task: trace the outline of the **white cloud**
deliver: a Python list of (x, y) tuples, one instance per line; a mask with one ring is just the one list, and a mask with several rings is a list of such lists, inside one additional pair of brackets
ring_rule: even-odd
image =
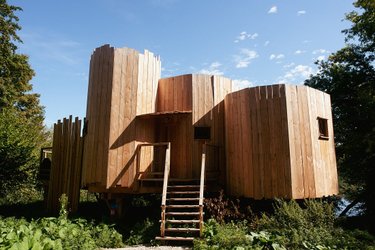
[(265, 40), (264, 46), (268, 46), (270, 43), (271, 42), (267, 40), (266, 42)]
[(299, 10), (297, 13), (298, 17), (299, 16), (306, 14), (306, 11), (304, 10)]
[(259, 56), (256, 51), (247, 49), (242, 49), (240, 55), (237, 55), (235, 56), (236, 68), (244, 68), (248, 67), (248, 66), (252, 60), (258, 57), (260, 57)]
[(318, 62), (319, 61), (321, 61), (325, 60), (325, 55), (321, 55), (317, 57)]
[(297, 50), (293, 53), (297, 55), (305, 53), (307, 51), (301, 50)]
[(319, 49), (315, 50), (311, 53), (314, 54), (325, 54), (329, 53), (329, 51), (325, 49)]
[(287, 83), (296, 82), (301, 82), (307, 78), (312, 74), (314, 73), (312, 67), (305, 65), (298, 65), (296, 66), (287, 72), (285, 74), (280, 80), (281, 83)]
[(277, 6), (273, 6), (269, 9), (268, 14), (276, 14), (278, 10), (277, 11)]
[(22, 33), (20, 34), (23, 39), (25, 43), (21, 44), (20, 47), (23, 50), (28, 54), (32, 55), (37, 58), (49, 63), (52, 61), (71, 66), (75, 66), (82, 63), (81, 53), (82, 49), (81, 44), (68, 38), (61, 34), (52, 33), (52, 32), (39, 33), (33, 32), (35, 33)]
[(259, 36), (258, 33), (253, 33), (255, 34), (248, 33), (245, 31), (241, 32), (236, 38), (237, 39), (233, 41), (236, 43), (239, 43), (237, 42), (242, 41), (248, 39), (253, 40), (257, 38)]
[(210, 64), (208, 68), (206, 68), (202, 69), (198, 72), (202, 74), (215, 75), (222, 75), (225, 73), (218, 68), (223, 65), (219, 62), (215, 61)]
[(249, 38), (253, 40), (259, 36), (258, 33), (253, 33), (255, 34), (252, 34)]
[(286, 56), (283, 54), (276, 54), (278, 55), (274, 54), (271, 54), (269, 58), (271, 60), (275, 60), (273, 59), (278, 60), (282, 59)]
[(287, 64), (282, 67), (284, 68), (290, 68), (294, 66), (296, 64), (293, 62), (288, 64)]
[(234, 79), (233, 82), (233, 87), (234, 91), (235, 91), (249, 87), (250, 87), (254, 85), (251, 81), (244, 79)]

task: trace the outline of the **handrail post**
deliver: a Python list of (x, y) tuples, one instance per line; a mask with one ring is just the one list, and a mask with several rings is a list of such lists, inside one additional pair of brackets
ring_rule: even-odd
[(200, 237), (202, 237), (203, 227), (203, 197), (204, 191), (205, 173), (206, 155), (206, 144), (203, 144), (202, 147), (202, 153), (201, 168), (200, 183), (200, 187), (199, 206), (199, 223), (200, 233)]
[(163, 189), (162, 193), (161, 216), (161, 237), (164, 237), (165, 235), (165, 217), (166, 203), (167, 189), (168, 181), (170, 170), (170, 157), (171, 143), (168, 143), (167, 150), (166, 148), (165, 166), (164, 170)]

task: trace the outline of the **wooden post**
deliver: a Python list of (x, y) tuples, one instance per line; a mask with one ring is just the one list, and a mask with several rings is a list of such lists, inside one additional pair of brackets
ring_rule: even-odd
[(207, 145), (205, 144), (203, 144), (202, 149), (202, 156), (201, 167), (200, 186), (199, 207), (199, 221), (200, 237), (202, 237), (203, 227), (203, 195), (204, 191), (205, 173), (206, 155), (206, 149)]
[(161, 218), (161, 237), (164, 237), (165, 235), (165, 217), (166, 199), (167, 193), (168, 179), (170, 171), (170, 155), (171, 143), (168, 143), (168, 145), (166, 151), (165, 165), (164, 172), (163, 188), (162, 197), (162, 202), (161, 207), (162, 211)]

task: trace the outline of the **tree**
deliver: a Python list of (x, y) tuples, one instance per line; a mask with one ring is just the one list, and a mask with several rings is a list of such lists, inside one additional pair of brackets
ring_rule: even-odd
[(22, 9), (19, 7), (8, 5), (6, 0), (0, 0), (0, 98), (0, 198), (4, 196), (17, 185), (26, 183), (33, 184), (35, 179), (38, 160), (38, 153), (44, 138), (43, 128), (44, 113), (44, 109), (39, 102), (39, 95), (35, 93), (31, 93), (32, 87), (30, 81), (34, 75), (34, 72), (29, 65), (27, 56), (22, 54), (17, 54), (17, 47), (16, 43), (22, 43), (21, 39), (18, 37), (17, 32), (21, 28), (18, 24), (18, 18), (14, 13)]
[(328, 60), (317, 62), (319, 69), (318, 73), (305, 81), (306, 85), (323, 90), (331, 95), (334, 122), (336, 149), (340, 176), (344, 183), (343, 187), (355, 187), (347, 190), (346, 194), (352, 194), (352, 198), (365, 202), (366, 213), (375, 216), (375, 91), (375, 2), (371, 0), (358, 0), (354, 4), (361, 12), (354, 11), (346, 15), (346, 19), (352, 22), (351, 28), (345, 30), (347, 46), (329, 56)]
[(6, 0), (0, 0), (0, 30), (1, 34), (0, 39), (0, 111), (4, 109), (14, 109), (27, 118), (33, 119), (37, 124), (41, 126), (44, 118), (43, 115), (43, 108), (39, 102), (39, 94), (31, 93), (32, 87), (30, 81), (34, 75), (34, 72), (31, 68), (28, 62), (28, 57), (25, 55), (17, 53), (17, 47), (15, 43), (23, 43), (16, 33), (16, 32), (21, 29), (17, 22), (20, 19), (13, 13), (22, 9), (20, 8), (6, 4)]

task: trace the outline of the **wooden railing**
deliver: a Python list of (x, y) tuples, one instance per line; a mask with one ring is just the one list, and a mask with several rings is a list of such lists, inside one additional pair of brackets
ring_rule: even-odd
[(170, 157), (171, 143), (167, 143), (166, 155), (165, 159), (164, 174), (163, 185), (162, 194), (161, 213), (161, 237), (164, 237), (165, 235), (165, 219), (166, 203), (167, 191), (168, 181), (170, 170)]
[(203, 143), (202, 148), (202, 154), (201, 165), (200, 184), (199, 203), (199, 221), (200, 237), (202, 237), (203, 227), (203, 210), (204, 192), (205, 174), (206, 156), (206, 149), (207, 145)]
[[(141, 162), (141, 153), (142, 147), (155, 147), (166, 146), (168, 149), (169, 143), (167, 142), (162, 142), (160, 143), (142, 143), (138, 144), (135, 152), (136, 158), (136, 163), (137, 169), (136, 167), (137, 174), (136, 174), (138, 179), (140, 179), (141, 175), (149, 173), (153, 173), (153, 170), (151, 166), (151, 171), (141, 171), (141, 166), (140, 168)], [(155, 165), (155, 162), (154, 163)]]

